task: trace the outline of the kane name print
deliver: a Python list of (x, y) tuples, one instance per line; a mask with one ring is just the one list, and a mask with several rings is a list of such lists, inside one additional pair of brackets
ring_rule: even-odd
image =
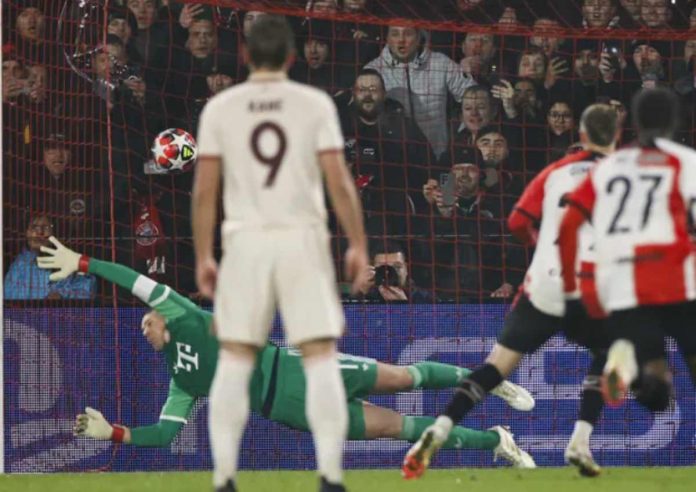
[(272, 100), (268, 101), (250, 101), (247, 109), (251, 112), (263, 112), (280, 111), (282, 108), (282, 100)]
[(177, 362), (174, 368), (174, 371), (177, 375), (181, 368), (187, 372), (191, 372), (198, 369), (199, 365), (198, 357), (198, 353), (193, 353), (191, 346), (187, 344), (179, 342), (176, 342), (177, 350)]

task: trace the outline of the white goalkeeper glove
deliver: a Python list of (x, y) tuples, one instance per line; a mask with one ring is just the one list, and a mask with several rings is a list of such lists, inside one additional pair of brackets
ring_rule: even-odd
[(86, 407), (84, 414), (77, 415), (73, 431), (74, 435), (79, 436), (85, 436), (99, 440), (111, 440), (114, 432), (114, 428), (103, 416), (99, 411), (90, 407)]
[(45, 246), (41, 246), (41, 252), (49, 256), (42, 256), (37, 258), (37, 263), (40, 268), (46, 269), (57, 270), (48, 277), (52, 281), (58, 281), (66, 278), (74, 273), (79, 271), (82, 255), (79, 254), (66, 247), (53, 236), (48, 239), (55, 247), (55, 249)]

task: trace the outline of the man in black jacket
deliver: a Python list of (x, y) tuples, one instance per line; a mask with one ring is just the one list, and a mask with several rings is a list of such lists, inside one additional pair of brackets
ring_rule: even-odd
[(347, 159), (352, 165), (368, 219), (368, 229), (375, 234), (403, 232), (406, 226), (406, 218), (413, 210), (413, 200), (420, 199), (420, 189), (429, 176), (433, 157), (427, 140), (416, 124), (406, 117), (402, 105), (387, 98), (383, 79), (377, 70), (363, 69), (356, 79), (352, 92), (352, 101), (341, 118), (346, 144)]

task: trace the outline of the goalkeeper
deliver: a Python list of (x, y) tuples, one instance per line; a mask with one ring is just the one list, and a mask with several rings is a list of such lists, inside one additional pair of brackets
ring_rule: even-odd
[[(98, 410), (87, 407), (84, 414), (77, 415), (74, 430), (76, 435), (131, 444), (136, 446), (163, 447), (169, 445), (184, 425), (197, 399), (207, 395), (215, 372), (219, 345), (211, 327), (213, 316), (170, 288), (119, 264), (102, 261), (79, 254), (62, 245), (55, 237), (49, 237), (54, 248), (44, 246), (40, 249), (47, 255), (36, 259), (40, 268), (56, 270), (49, 279), (59, 280), (77, 272), (96, 275), (125, 288), (152, 308), (141, 320), (143, 335), (155, 350), (164, 352), (171, 378), (168, 396), (156, 424), (131, 428), (109, 423)], [(384, 364), (371, 359), (341, 354), (339, 361), (348, 399), (349, 417), (349, 440), (392, 438), (415, 442), (434, 419), (430, 417), (404, 416), (392, 410), (374, 405), (362, 400), (369, 395), (392, 393), (422, 388), (429, 389), (455, 388), (470, 371), (456, 366), (427, 361), (404, 367)], [(268, 343), (259, 353), (250, 385), (251, 409), (269, 419), (301, 431), (309, 431), (305, 410), (305, 382), (300, 353)], [(510, 432), (502, 426), (496, 426), (486, 432), (460, 427), (454, 429), (444, 447), (455, 449), (463, 448), (491, 450), (517, 467), (535, 467), (533, 459), (516, 445)], [(528, 411), (534, 407), (534, 401), (528, 392), (515, 384), (505, 381), (493, 392), (517, 410)]]

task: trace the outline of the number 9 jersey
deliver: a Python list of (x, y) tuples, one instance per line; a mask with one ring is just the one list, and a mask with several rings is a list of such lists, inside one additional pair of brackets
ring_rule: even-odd
[(222, 92), (207, 103), (201, 115), (197, 138), (200, 157), (220, 157), (223, 162), (223, 198), (225, 217), (222, 230), (223, 236), (238, 229), (261, 229), (319, 225), (325, 225), (327, 217), (324, 198), (322, 174), (317, 156), (324, 151), (343, 151), (343, 139), (335, 107), (330, 97), (320, 90), (288, 80), (282, 72), (252, 74), (247, 81)]
[(591, 220), (594, 239), (596, 268), (595, 275), (599, 297), (604, 307), (611, 311), (630, 309), (638, 306), (671, 304), (696, 299), (695, 257), (688, 231), (692, 206), (696, 201), (696, 154), (693, 150), (668, 140), (658, 139), (654, 148), (627, 148), (616, 152), (601, 162), (574, 192), (569, 199), (570, 204), (577, 207)]
[(222, 228), (223, 253), (215, 295), (215, 317), (219, 339), (262, 347), (265, 343), (277, 308), (281, 313), (288, 342), (295, 346), (311, 340), (340, 337), (345, 324), (330, 250), (320, 157), (321, 152), (343, 152), (343, 140), (335, 107), (329, 97), (319, 90), (288, 80), (282, 72), (252, 74), (248, 81), (220, 93), (209, 102), (202, 113), (198, 135), (199, 155), (222, 158), (224, 217)]

